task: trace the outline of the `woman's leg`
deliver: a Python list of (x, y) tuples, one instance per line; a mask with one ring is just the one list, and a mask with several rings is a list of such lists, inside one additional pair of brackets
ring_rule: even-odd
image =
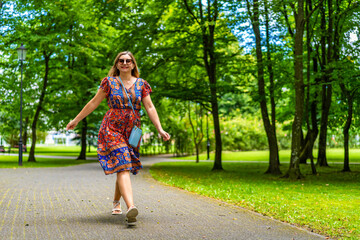
[(120, 189), (119, 186), (118, 181), (116, 178), (115, 186), (114, 201), (119, 201), (121, 197)]
[(119, 200), (120, 202), (121, 195), (118, 183), (118, 182), (116, 179), (115, 185), (115, 189), (113, 205), (113, 209), (112, 213), (113, 215), (117, 214), (121, 214), (121, 206)]
[(128, 208), (128, 209), (133, 206), (134, 206), (133, 199), (133, 194), (131, 184), (129, 171), (123, 171), (117, 173), (117, 182), (119, 187), (120, 193), (124, 200)]

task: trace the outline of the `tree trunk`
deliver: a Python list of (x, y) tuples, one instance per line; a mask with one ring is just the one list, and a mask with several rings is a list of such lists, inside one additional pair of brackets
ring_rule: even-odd
[[(311, 78), (310, 74), (311, 72), (311, 57), (312, 53), (311, 40), (311, 35), (313, 31), (311, 27), (310, 28), (310, 23), (309, 19), (306, 23), (306, 35), (307, 57), (307, 80), (306, 103), (305, 116), (307, 127), (307, 133), (305, 139), (305, 143), (303, 144), (302, 153), (300, 156), (300, 164), (306, 164), (306, 161), (309, 157), (311, 160), (312, 173), (316, 175), (316, 169), (314, 165), (313, 158), (313, 151), (314, 143), (318, 133), (317, 120), (316, 116), (317, 116), (316, 106), (317, 104), (317, 91), (314, 91), (314, 96), (310, 102), (311, 96), (310, 98)], [(306, 18), (310, 18), (309, 13), (313, 10), (311, 0), (306, 2)], [(317, 61), (316, 57), (313, 57), (313, 69), (316, 74), (317, 72)], [(316, 77), (315, 82), (318, 83), (318, 79)], [(315, 84), (315, 89), (317, 86)]]
[(348, 115), (346, 123), (343, 130), (344, 138), (344, 167), (342, 171), (345, 172), (349, 172), (351, 171), (349, 165), (349, 129), (351, 124), (352, 110), (353, 106), (352, 105), (352, 99), (350, 104), (350, 102), (347, 103), (349, 104), (348, 109)]
[(295, 37), (294, 56), (295, 65), (294, 63), (295, 77), (295, 114), (293, 123), (292, 128), (292, 137), (291, 156), (289, 169), (284, 177), (288, 177), (294, 179), (299, 179), (303, 177), (300, 171), (299, 159), (300, 155), (301, 147), (303, 113), (304, 109), (304, 92), (303, 69), (303, 43), (304, 25), (305, 21), (304, 16), (304, 0), (298, 0), (298, 11), (295, 15), (296, 29)]
[[(328, 166), (326, 155), (327, 132), (328, 118), (329, 113), (331, 104), (332, 92), (332, 86), (330, 82), (330, 78), (331, 70), (323, 67), (324, 75), (324, 83), (322, 90), (322, 110), (320, 131), (319, 142), (318, 162), (316, 163), (320, 166)], [(321, 40), (322, 50), (322, 57), (323, 61), (322, 65), (325, 66), (331, 63), (333, 59), (333, 51), (334, 46), (333, 39), (333, 17), (332, 0), (328, 0), (328, 13), (329, 17), (328, 26), (328, 30), (326, 34), (325, 23), (325, 11), (323, 8), (322, 14), (321, 27), (323, 35)], [(327, 44), (326, 41), (326, 35), (327, 37)], [(327, 53), (325, 52), (327, 48)]]
[(199, 163), (199, 144), (195, 144), (196, 152), (196, 163)]
[(192, 17), (199, 25), (201, 29), (203, 46), (202, 47), (203, 55), (203, 59), (206, 71), (208, 76), (210, 87), (211, 103), (214, 126), (215, 136), (215, 158), (214, 165), (212, 170), (222, 170), (222, 163), (221, 159), (222, 147), (219, 116), (218, 110), (217, 93), (217, 88), (216, 67), (215, 44), (215, 28), (218, 15), (219, 8), (217, 0), (211, 2), (207, 0), (207, 14), (206, 19), (203, 13), (204, 6), (201, 0), (198, 0), (198, 9), (199, 13), (196, 17), (193, 13), (191, 9), (188, 5), (187, 0), (183, 0), (185, 5), (186, 9)]
[(36, 127), (39, 116), (41, 111), (44, 98), (46, 90), (48, 80), (49, 66), (49, 62), (51, 54), (51, 53), (48, 54), (47, 55), (45, 51), (43, 52), (44, 56), (45, 64), (45, 69), (44, 82), (42, 90), (39, 101), (32, 124), (32, 143), (29, 155), (28, 162), (35, 162), (36, 160), (34, 155), (35, 155), (36, 135), (36, 131), (37, 127)]
[[(308, 141), (309, 139), (309, 144), (307, 152), (307, 158), (310, 158), (311, 162), (312, 174), (316, 176), (317, 172), (314, 162), (313, 151), (315, 141), (319, 132), (318, 128), (317, 117), (317, 102), (318, 94), (316, 89), (310, 105), (310, 109), (306, 110), (307, 116), (306, 118), (309, 136)], [(307, 101), (306, 106), (309, 107), (310, 95), (310, 86), (311, 88), (310, 79), (310, 67), (312, 51), (311, 42), (310, 32), (312, 28), (310, 27), (309, 14), (313, 9), (311, 0), (307, 1), (306, 15), (308, 19), (306, 24), (307, 40), (307, 79), (308, 83), (307, 94)], [(318, 60), (316, 56), (312, 56), (313, 67), (313, 71), (316, 75), (318, 72)], [(315, 88), (318, 88), (318, 83), (322, 80), (315, 76)], [(311, 119), (311, 125), (309, 124)]]
[[(208, 22), (213, 21), (213, 24), (208, 24), (208, 34), (205, 27), (203, 27), (203, 51), (204, 53), (203, 58), (210, 84), (211, 100), (212, 113), (213, 117), (215, 134), (215, 140), (216, 144), (215, 151), (215, 158), (214, 165), (212, 170), (223, 170), (222, 165), (222, 146), (220, 126), (219, 116), (218, 109), (217, 90), (216, 67), (215, 46), (215, 42), (214, 38), (216, 22), (218, 15), (218, 4), (217, 0), (214, 0), (213, 5), (214, 12), (212, 17), (210, 10), (211, 9), (210, 2), (208, 2)], [(201, 0), (199, 0), (201, 19), (202, 23), (205, 25), (203, 16), (202, 11), (202, 5)]]
[(29, 117), (26, 117), (25, 119), (24, 134), (24, 138), (25, 152), (27, 152), (28, 146), (27, 147), (28, 133), (28, 128), (27, 130), (29, 122)]
[(320, 128), (319, 143), (318, 158), (317, 165), (322, 166), (328, 166), (326, 155), (327, 132), (328, 118), (328, 117), (330, 109), (332, 93), (332, 86), (330, 85), (324, 85), (322, 88), (322, 108), (321, 121)]
[(86, 144), (87, 144), (86, 140), (87, 136), (87, 118), (85, 117), (82, 121), (83, 125), (82, 123), (81, 141), (81, 149), (79, 157), (78, 156), (77, 160), (86, 160)]
[[(196, 129), (195, 128), (193, 122), (191, 118), (191, 104), (189, 100), (188, 105), (188, 111), (189, 123), (190, 123), (193, 134), (193, 138), (196, 151), (196, 163), (199, 163), (199, 144), (201, 143), (202, 137), (202, 126), (201, 128), (201, 132), (199, 133), (200, 132)], [(195, 104), (195, 122), (197, 123), (197, 127), (198, 127), (197, 114), (197, 109)]]
[[(318, 95), (316, 90), (313, 97), (313, 99), (311, 102), (310, 108), (311, 124), (311, 128), (310, 127), (310, 121), (308, 118), (308, 129), (311, 129), (310, 138), (309, 155), (311, 162), (312, 174), (314, 175), (318, 174), (314, 163), (313, 150), (315, 142), (316, 139), (319, 131), (318, 129), (317, 116), (317, 99)], [(310, 46), (311, 40), (309, 34), (310, 29), (309, 25), (309, 21), (307, 24), (307, 35), (308, 57), (308, 99), (310, 99), (310, 59), (312, 51), (311, 44)], [(318, 61), (316, 56), (314, 56), (313, 59), (313, 72), (316, 74), (318, 71)], [(315, 83), (316, 83), (315, 87), (318, 88), (318, 83), (321, 82), (319, 78), (315, 77)], [(309, 1), (309, 10), (312, 11), (312, 8), (311, 1)]]
[(222, 170), (222, 159), (221, 161), (222, 145), (221, 139), (220, 126), (218, 110), (218, 106), (216, 94), (216, 88), (212, 90), (212, 111), (214, 124), (215, 136), (216, 147), (215, 150), (215, 158), (214, 165), (212, 169), (213, 170)]
[[(269, 153), (269, 167), (266, 173), (277, 174), (281, 174), (279, 165), (278, 148), (276, 139), (275, 128), (270, 122), (267, 108), (266, 99), (265, 87), (264, 72), (264, 68), (262, 52), (261, 47), (261, 37), (259, 25), (259, 1), (255, 0), (253, 2), (253, 14), (251, 17), (251, 21), (256, 41), (257, 72), (258, 88), (258, 93), (260, 98), (260, 102), (261, 112), (265, 130), (267, 135), (268, 143), (270, 152)], [(251, 14), (251, 10), (249, 1), (247, 1), (248, 12)], [(273, 116), (273, 120), (276, 118)], [(276, 112), (271, 112), (274, 114)]]
[(350, 172), (349, 159), (349, 130), (352, 122), (353, 108), (353, 94), (350, 93), (349, 90), (347, 90), (344, 84), (340, 84), (341, 89), (347, 101), (348, 111), (346, 122), (343, 129), (344, 139), (344, 167), (342, 171), (345, 172)]
[[(266, 29), (266, 34), (267, 56), (267, 63), (269, 75), (270, 86), (269, 93), (270, 91), (271, 114), (272, 135), (271, 140), (269, 143), (270, 156), (269, 161), (269, 167), (266, 173), (281, 174), (280, 168), (279, 153), (277, 140), (276, 129), (276, 106), (274, 92), (275, 88), (274, 83), (274, 78), (273, 67), (271, 57), (270, 33), (268, 9), (268, 2), (266, 1), (264, 2), (265, 6)], [(277, 163), (274, 162), (277, 161)]]

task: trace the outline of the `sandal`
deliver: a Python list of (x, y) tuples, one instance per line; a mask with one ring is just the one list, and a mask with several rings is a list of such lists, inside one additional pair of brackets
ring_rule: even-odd
[(127, 218), (126, 220), (128, 225), (131, 226), (135, 225), (135, 224), (137, 220), (136, 221), (136, 217), (138, 214), (138, 209), (134, 206), (133, 206), (129, 208), (126, 214), (126, 218)]
[(122, 214), (120, 201), (113, 201), (114, 206), (113, 207), (112, 211), (112, 215), (120, 215)]

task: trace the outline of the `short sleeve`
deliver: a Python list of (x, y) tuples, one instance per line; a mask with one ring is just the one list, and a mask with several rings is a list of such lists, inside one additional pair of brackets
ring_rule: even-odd
[(106, 92), (106, 97), (108, 97), (110, 93), (110, 87), (108, 77), (105, 77), (101, 82), (99, 89), (101, 88), (102, 89)]
[(142, 98), (144, 98), (152, 93), (152, 91), (151, 87), (147, 81), (145, 79), (144, 82), (142, 92)]

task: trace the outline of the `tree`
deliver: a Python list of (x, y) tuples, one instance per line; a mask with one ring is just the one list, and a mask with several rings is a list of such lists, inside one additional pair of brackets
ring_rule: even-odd
[(294, 119), (292, 127), (292, 133), (291, 156), (289, 168), (287, 172), (284, 177), (288, 177), (298, 179), (302, 177), (299, 165), (300, 161), (302, 130), (302, 126), (304, 106), (304, 90), (303, 67), (303, 39), (305, 19), (304, 14), (304, 0), (298, 0), (296, 10), (295, 12), (295, 5), (290, 5), (294, 8), (295, 22), (294, 49), (294, 72), (295, 104), (295, 110)]
[(359, 93), (360, 87), (360, 77), (359, 66), (354, 64), (350, 59), (346, 58), (341, 61), (341, 63), (334, 69), (332, 77), (338, 79), (339, 85), (341, 91), (340, 106), (345, 109), (346, 115), (345, 113), (346, 118), (345, 119), (340, 116), (338, 117), (341, 121), (341, 125), (343, 125), (344, 145), (344, 167), (342, 171), (347, 172), (351, 171), (349, 163), (349, 131), (352, 123), (353, 117), (353, 111), (354, 101), (359, 98), (354, 97)]
[(193, 135), (194, 145), (195, 143), (196, 155), (196, 163), (199, 163), (199, 153), (201, 143), (204, 136), (203, 127), (203, 117), (202, 110), (201, 106), (198, 106), (198, 104), (195, 104), (195, 118), (194, 120), (195, 124), (194, 124), (191, 116), (191, 112), (193, 111), (191, 108), (191, 104), (189, 101), (188, 106), (188, 111), (189, 123), (190, 123)]
[(272, 69), (270, 52), (268, 19), (267, 2), (265, 2), (265, 6), (266, 12), (265, 11), (266, 24), (267, 48), (269, 64), (268, 66), (269, 70), (270, 78), (270, 84), (271, 114), (271, 123), (269, 117), (266, 100), (264, 72), (264, 66), (263, 59), (261, 38), (260, 27), (260, 15), (259, 10), (260, 4), (257, 0), (253, 0), (252, 9), (251, 8), (249, 0), (247, 0), (247, 7), (248, 13), (250, 17), (256, 41), (256, 48), (257, 70), (258, 90), (258, 94), (260, 99), (260, 103), (261, 113), (264, 125), (268, 140), (268, 144), (270, 152), (269, 161), (269, 167), (266, 173), (277, 174), (281, 174), (279, 166), (280, 165), (278, 151), (278, 146), (276, 137), (275, 114), (274, 86), (273, 72)]
[[(211, 101), (211, 105), (214, 124), (215, 136), (216, 142), (215, 155), (215, 159), (214, 163), (213, 170), (223, 170), (222, 165), (221, 158), (222, 148), (219, 115), (218, 108), (217, 91), (216, 60), (215, 45), (214, 36), (217, 19), (218, 19), (219, 9), (218, 1), (214, 0), (213, 2), (207, 1), (207, 5), (205, 9), (201, 0), (198, 1), (198, 8), (193, 8), (195, 7), (189, 5), (187, 0), (183, 0), (184, 5), (188, 12), (196, 22), (200, 28), (202, 39), (203, 60), (208, 77), (210, 85)], [(198, 12), (195, 16), (194, 11)]]
[(328, 0), (322, 3), (320, 8), (321, 16), (321, 59), (320, 64), (322, 72), (322, 106), (319, 142), (318, 160), (317, 164), (321, 166), (328, 166), (326, 155), (326, 142), (328, 119), (332, 98), (332, 89), (337, 80), (331, 77), (336, 63), (340, 60), (341, 48), (344, 43), (342, 40), (344, 36), (344, 31), (348, 28), (344, 27), (349, 21), (352, 22), (352, 13), (360, 8), (360, 3), (349, 0), (348, 1), (332, 0)]

